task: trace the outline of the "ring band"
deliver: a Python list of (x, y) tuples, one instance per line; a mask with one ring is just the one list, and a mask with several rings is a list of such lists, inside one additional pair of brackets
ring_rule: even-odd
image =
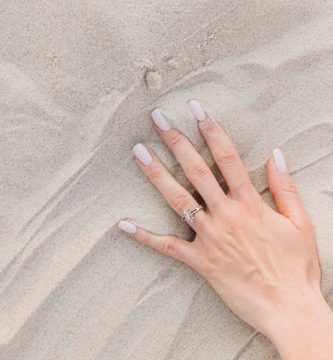
[(184, 209), (182, 215), (182, 220), (188, 222), (192, 223), (194, 218), (194, 215), (201, 210), (203, 210), (203, 209), (202, 205), (191, 210), (188, 209)]

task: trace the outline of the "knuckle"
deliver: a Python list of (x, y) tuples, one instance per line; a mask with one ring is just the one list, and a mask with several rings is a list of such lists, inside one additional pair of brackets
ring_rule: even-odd
[(247, 195), (252, 200), (253, 199), (249, 196), (253, 194), (251, 193), (253, 192), (249, 193), (252, 189), (252, 185), (253, 186), (251, 182), (248, 178), (240, 178), (232, 184), (232, 189), (234, 193), (241, 193)]
[(224, 219), (224, 224), (226, 233), (231, 234), (233, 234), (237, 232), (240, 227), (241, 229), (242, 225), (243, 219), (247, 217), (247, 213), (246, 209), (244, 209), (240, 208), (236, 210), (230, 210), (227, 215), (226, 213)]
[(201, 131), (205, 132), (204, 133), (209, 135), (210, 134), (216, 132), (218, 126), (214, 121), (210, 120), (206, 121), (205, 121), (200, 124), (201, 126)]
[(297, 194), (297, 189), (295, 184), (291, 181), (287, 181), (282, 184), (282, 191), (292, 193)]
[(254, 199), (250, 202), (245, 202), (244, 204), (248, 211), (248, 213), (252, 218), (253, 216), (259, 219), (263, 219), (265, 211), (265, 204), (263, 200), (260, 196), (256, 194)]
[(172, 148), (176, 147), (184, 141), (184, 136), (180, 133), (178, 131), (174, 131), (172, 135), (168, 140), (168, 145), (169, 143), (170, 148)]
[(142, 236), (141, 241), (141, 243), (147, 246), (150, 246), (151, 242), (151, 234), (147, 233), (146, 233)]
[(169, 256), (173, 256), (175, 254), (176, 240), (174, 238), (170, 237), (169, 239), (168, 237), (164, 244), (162, 252), (166, 255)]
[(187, 208), (190, 201), (190, 199), (189, 195), (185, 194), (178, 194), (177, 196), (176, 194), (173, 200), (173, 207), (177, 210), (175, 211), (180, 212), (184, 209)]
[(225, 151), (221, 151), (220, 153), (216, 155), (216, 160), (217, 164), (226, 167), (233, 166), (239, 162), (239, 157), (235, 152), (230, 149), (226, 149)]
[(157, 166), (152, 166), (146, 169), (146, 173), (149, 179), (153, 181), (154, 180), (161, 178), (162, 174), (161, 167)]
[(227, 234), (231, 235), (236, 233), (239, 227), (239, 225), (235, 219), (231, 218), (230, 218), (226, 221), (225, 226), (225, 230)]
[(190, 167), (189, 166), (188, 173), (189, 177), (193, 179), (201, 179), (205, 178), (209, 175), (210, 171), (205, 167), (199, 164), (197, 164)]
[(223, 200), (224, 200), (222, 196), (223, 192), (223, 190), (221, 190), (221, 192), (217, 194), (210, 200), (210, 208), (213, 209), (215, 210), (213, 211), (218, 211), (222, 210), (223, 212)]

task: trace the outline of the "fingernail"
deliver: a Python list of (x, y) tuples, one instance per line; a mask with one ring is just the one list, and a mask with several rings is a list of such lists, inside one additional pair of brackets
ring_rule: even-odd
[(159, 129), (163, 131), (167, 131), (172, 128), (171, 127), (168, 121), (163, 114), (160, 109), (157, 108), (151, 112), (151, 115), (154, 122), (159, 128)]
[(287, 167), (286, 163), (285, 158), (282, 152), (279, 148), (277, 148), (273, 150), (273, 156), (275, 164), (278, 170), (285, 173), (287, 172)]
[(132, 223), (128, 221), (123, 220), (118, 223), (119, 230), (120, 229), (125, 232), (134, 234), (137, 230), (137, 227)]
[(201, 121), (205, 120), (207, 116), (202, 107), (200, 103), (196, 100), (192, 100), (189, 102), (189, 106), (191, 111), (194, 116), (198, 121)]
[(132, 150), (134, 154), (144, 165), (148, 165), (151, 164), (152, 160), (152, 157), (150, 153), (146, 147), (142, 144), (136, 144), (133, 148)]

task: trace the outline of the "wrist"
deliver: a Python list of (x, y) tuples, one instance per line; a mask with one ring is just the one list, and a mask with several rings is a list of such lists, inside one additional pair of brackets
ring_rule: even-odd
[(277, 310), (275, 315), (267, 321), (266, 334), (277, 348), (284, 360), (292, 359), (317, 359), (318, 354), (316, 344), (321, 345), (324, 336), (333, 332), (333, 313), (320, 291), (315, 291), (310, 288), (305, 291), (299, 292), (299, 295), (294, 299), (284, 304)]

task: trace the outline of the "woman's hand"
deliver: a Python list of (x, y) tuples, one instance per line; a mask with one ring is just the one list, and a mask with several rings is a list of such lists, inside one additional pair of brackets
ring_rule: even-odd
[[(153, 110), (152, 115), (157, 131), (178, 160), (186, 175), (205, 201), (206, 209), (196, 213), (190, 225), (196, 233), (195, 239), (192, 243), (171, 235), (164, 236), (156, 235), (141, 228), (128, 221), (121, 221), (118, 226), (139, 241), (189, 265), (205, 277), (230, 308), (241, 318), (255, 328), (272, 339), (284, 356), (297, 359), (313, 359), (300, 356), (299, 349), (297, 355), (284, 340), (285, 335), (303, 337), (295, 330), (291, 331), (290, 322), (298, 329), (297, 322), (306, 315), (300, 309), (314, 313), (314, 319), (319, 316), (331, 319), (332, 315), (321, 294), (320, 285), (320, 269), (313, 226), (303, 207), (300, 197), (292, 180), (287, 172), (285, 160), (280, 150), (275, 149), (267, 167), (269, 187), (275, 199), (278, 211), (275, 211), (264, 202), (252, 184), (245, 168), (235, 148), (222, 127), (208, 117), (198, 102), (194, 99), (190, 104), (191, 109), (198, 122), (199, 128), (213, 156), (229, 187), (229, 193), (225, 194), (210, 169), (188, 139), (170, 125), (159, 109)], [(162, 194), (173, 209), (181, 216), (185, 209), (194, 209), (200, 205), (184, 187), (180, 185), (162, 164), (152, 150), (139, 143), (133, 149), (137, 163), (148, 178)], [(306, 326), (301, 322), (298, 327)]]

